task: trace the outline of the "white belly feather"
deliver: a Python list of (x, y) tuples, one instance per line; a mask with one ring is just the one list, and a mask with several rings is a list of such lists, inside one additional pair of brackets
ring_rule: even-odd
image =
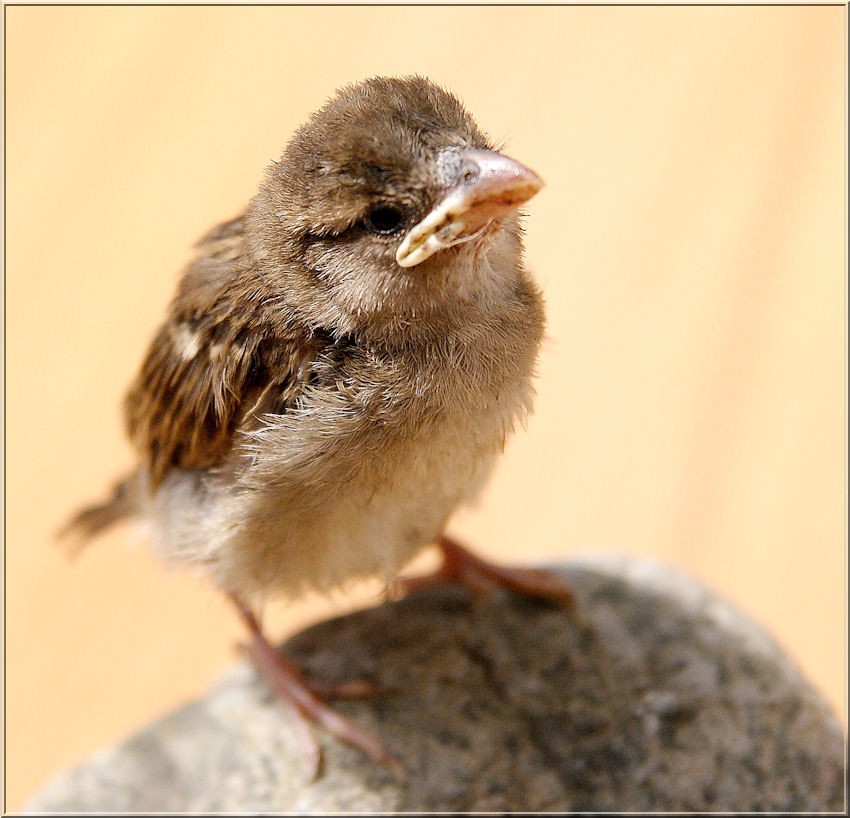
[[(245, 479), (236, 491), (231, 479), (195, 472), (173, 471), (145, 509), (157, 549), (167, 561), (193, 564), (224, 588), (244, 594), (279, 592), (293, 597), (310, 588), (331, 589), (353, 578), (378, 575), (389, 579), (422, 548), (435, 541), (457, 505), (473, 500), (482, 487), (516, 419), (527, 410), (530, 388), (523, 382), (486, 405), (478, 405), (476, 414), (444, 413), (414, 439), (398, 439), (386, 445), (363, 445), (364, 436), (352, 428), (346, 436), (345, 424), (337, 417), (337, 454), (328, 455), (322, 431), (310, 425), (311, 434), (297, 436), (305, 416), (282, 416), (262, 429), (262, 444), (249, 470), (263, 470), (263, 480)], [(305, 485), (298, 474), (309, 463), (309, 473), (325, 475)], [(327, 469), (316, 469), (316, 457), (327, 458)], [(380, 442), (388, 437), (383, 429), (375, 435)], [(282, 474), (279, 480), (269, 480), (267, 474)]]

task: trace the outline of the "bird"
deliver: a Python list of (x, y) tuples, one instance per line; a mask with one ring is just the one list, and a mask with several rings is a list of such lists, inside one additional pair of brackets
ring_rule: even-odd
[(408, 580), (412, 589), (450, 580), (474, 587), (497, 585), (571, 606), (571, 591), (557, 576), (538, 569), (501, 567), (484, 561), (445, 534), (453, 510), (477, 498), (510, 434), (532, 411), (535, 369), (545, 325), (543, 295), (525, 267), (520, 208), (544, 186), (539, 175), (497, 149), (455, 95), (426, 77), (375, 77), (340, 88), (295, 131), (278, 161), (271, 162), (255, 196), (241, 214), (202, 236), (124, 402), (126, 429), (138, 461), (106, 500), (78, 511), (61, 533), (78, 548), (113, 523), (131, 517), (145, 524), (154, 551), (166, 561), (199, 571), (231, 599), (251, 636), (246, 650), (277, 695), (298, 713), (314, 768), (320, 763), (316, 724), (394, 770), (401, 764), (380, 739), (334, 711), (327, 699), (366, 688), (323, 689), (271, 643), (260, 622), (257, 606), (273, 595), (295, 598), (309, 590), (330, 591), (356, 578), (381, 577), (389, 584), (415, 555), (434, 543), (443, 551), (443, 566), (429, 576)]

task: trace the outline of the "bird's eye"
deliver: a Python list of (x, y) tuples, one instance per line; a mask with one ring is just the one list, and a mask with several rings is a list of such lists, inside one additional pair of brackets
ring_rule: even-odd
[(389, 205), (381, 205), (370, 211), (366, 218), (366, 223), (370, 230), (382, 234), (391, 234), (400, 230), (404, 223), (404, 214), (399, 208)]

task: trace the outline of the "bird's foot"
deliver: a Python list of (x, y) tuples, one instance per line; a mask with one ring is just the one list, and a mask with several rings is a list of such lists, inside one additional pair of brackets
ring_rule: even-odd
[(313, 778), (320, 777), (322, 765), (322, 754), (313, 726), (320, 725), (343, 742), (358, 748), (371, 758), (385, 767), (398, 778), (403, 777), (404, 767), (386, 748), (380, 739), (337, 713), (325, 703), (325, 699), (372, 698), (388, 691), (370, 683), (355, 681), (332, 686), (308, 681), (298, 666), (278, 651), (266, 638), (256, 617), (236, 596), (230, 595), (252, 634), (252, 641), (245, 646), (246, 652), (263, 675), (276, 696), (291, 707), (296, 716), (296, 721)]
[(366, 700), (379, 698), (395, 691), (366, 680), (350, 680), (345, 682), (333, 684), (314, 680), (307, 680), (305, 683), (314, 696), (323, 701), (346, 700)]
[(400, 590), (405, 594), (448, 583), (458, 583), (466, 586), (474, 593), (481, 595), (488, 593), (495, 586), (500, 586), (519, 595), (551, 601), (565, 608), (573, 610), (576, 606), (574, 595), (565, 581), (554, 572), (538, 569), (502, 567), (482, 560), (450, 538), (442, 535), (437, 543), (443, 553), (444, 560), (442, 566), (433, 574), (399, 580)]

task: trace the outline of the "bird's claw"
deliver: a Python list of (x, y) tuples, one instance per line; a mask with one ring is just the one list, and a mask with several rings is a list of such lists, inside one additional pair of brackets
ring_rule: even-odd
[(367, 682), (357, 681), (334, 685), (309, 682), (295, 663), (279, 652), (266, 638), (255, 616), (237, 597), (231, 596), (253, 636), (251, 643), (240, 646), (265, 678), (273, 693), (292, 709), (314, 781), (321, 774), (323, 761), (321, 747), (314, 731), (314, 725), (320, 725), (343, 742), (358, 748), (400, 780), (404, 777), (404, 768), (400, 761), (387, 750), (380, 738), (363, 729), (334, 711), (322, 700), (328, 698), (371, 698), (386, 692), (381, 687)]
[(434, 573), (423, 576), (399, 579), (396, 584), (397, 596), (403, 596), (448, 583), (457, 583), (466, 587), (477, 596), (485, 596), (498, 586), (522, 596), (550, 601), (570, 611), (575, 611), (577, 607), (574, 595), (566, 582), (556, 573), (542, 569), (499, 566), (482, 560), (450, 538), (443, 535), (437, 543), (444, 555), (444, 562)]

